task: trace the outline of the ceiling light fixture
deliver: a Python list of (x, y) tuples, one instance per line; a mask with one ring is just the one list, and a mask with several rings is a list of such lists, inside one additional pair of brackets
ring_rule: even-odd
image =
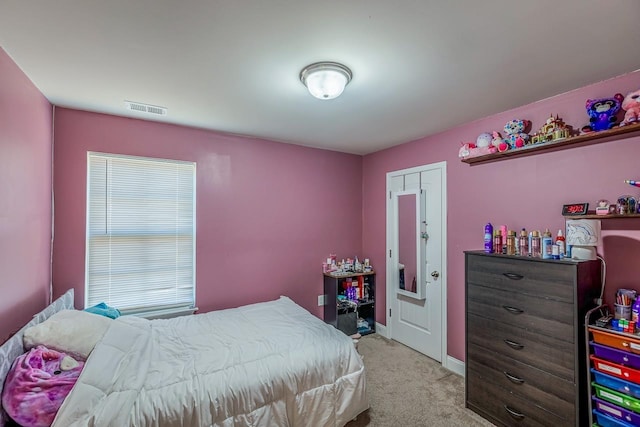
[(300, 72), (300, 79), (314, 97), (325, 100), (333, 99), (337, 97), (343, 92), (345, 87), (352, 80), (352, 73), (349, 68), (341, 64), (333, 62), (318, 62), (307, 66)]

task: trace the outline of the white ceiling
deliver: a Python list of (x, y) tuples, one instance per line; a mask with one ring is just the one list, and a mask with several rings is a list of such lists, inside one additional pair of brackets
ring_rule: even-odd
[[(0, 5), (0, 44), (53, 105), (119, 115), (148, 118), (124, 109), (125, 100), (168, 107), (167, 122), (352, 153), (365, 154), (442, 131), (476, 119), (632, 71), (640, 69), (640, 0), (329, 0), (172, 0), (1, 0)], [(328, 101), (313, 99), (299, 80), (299, 71), (308, 64), (324, 60), (340, 62), (353, 69), (354, 78), (341, 97)]]

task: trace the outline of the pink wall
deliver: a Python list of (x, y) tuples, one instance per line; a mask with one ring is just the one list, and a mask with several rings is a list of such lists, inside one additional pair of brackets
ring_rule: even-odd
[[(585, 99), (611, 96), (617, 92), (623, 93), (640, 88), (640, 71), (638, 71), (463, 125), (445, 132), (365, 156), (363, 166), (363, 249), (377, 268), (379, 289), (385, 286), (385, 192), (387, 172), (447, 160), (447, 189), (448, 207), (447, 230), (448, 354), (457, 359), (464, 360), (464, 250), (482, 250), (484, 225), (489, 221), (496, 225), (505, 224), (511, 229), (550, 229), (555, 233), (565, 225), (560, 210), (563, 204), (587, 201), (593, 207), (598, 199), (605, 198), (614, 201), (621, 194), (640, 196), (640, 190), (623, 183), (624, 179), (640, 180), (640, 136), (606, 143), (473, 166), (461, 162), (457, 157), (461, 141), (473, 141), (482, 132), (501, 130), (506, 122), (515, 118), (532, 120), (532, 129), (537, 130), (551, 114), (557, 114), (569, 124), (578, 128), (589, 122), (584, 107)], [(599, 251), (607, 262), (607, 294), (609, 302), (618, 287), (640, 288), (640, 282), (634, 262), (640, 255), (640, 219), (603, 221), (604, 244)], [(377, 319), (384, 322), (385, 292), (378, 290)]]
[(323, 311), (317, 305), (317, 295), (322, 294), (323, 277), (320, 266), (330, 253), (336, 253), (339, 258), (358, 255), (363, 259), (361, 218), (362, 210), (362, 157), (171, 125), (60, 108), (56, 108), (54, 157), (55, 231), (53, 266), (54, 297), (71, 287), (76, 289), (76, 307), (84, 307), (85, 218), (86, 198), (86, 155), (90, 151), (197, 161), (197, 279), (196, 302), (201, 311), (230, 307), (287, 295), (313, 313), (321, 317)]
[(3, 50), (0, 47), (0, 271), (2, 275), (0, 282), (0, 343), (30, 320), (33, 314), (43, 309), (49, 301), (51, 229), (51, 142), (52, 106)]

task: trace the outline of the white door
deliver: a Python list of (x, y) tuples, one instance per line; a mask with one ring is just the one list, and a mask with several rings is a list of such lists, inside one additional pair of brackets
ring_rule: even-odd
[[(446, 220), (446, 161), (434, 164), (387, 173), (387, 333), (389, 338), (396, 340), (440, 362), (446, 361)], [(416, 230), (416, 236), (418, 259), (417, 273), (412, 272), (405, 276), (405, 270), (410, 270), (405, 261), (399, 259), (400, 246), (399, 235), (407, 233), (398, 231), (403, 218), (399, 212), (399, 197), (412, 192), (420, 194), (415, 199), (419, 205), (418, 213), (414, 213), (409, 221), (414, 221), (419, 214), (420, 230)], [(415, 284), (411, 283), (416, 274), (420, 276)]]

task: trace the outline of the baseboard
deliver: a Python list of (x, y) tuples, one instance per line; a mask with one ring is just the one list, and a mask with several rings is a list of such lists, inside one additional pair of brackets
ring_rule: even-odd
[(387, 334), (387, 330), (386, 325), (383, 325), (377, 322), (375, 324), (375, 329), (376, 333), (386, 338), (388, 338)]
[(445, 368), (459, 375), (464, 377), (465, 373), (465, 366), (464, 362), (461, 361), (450, 356), (447, 356), (446, 364)]

